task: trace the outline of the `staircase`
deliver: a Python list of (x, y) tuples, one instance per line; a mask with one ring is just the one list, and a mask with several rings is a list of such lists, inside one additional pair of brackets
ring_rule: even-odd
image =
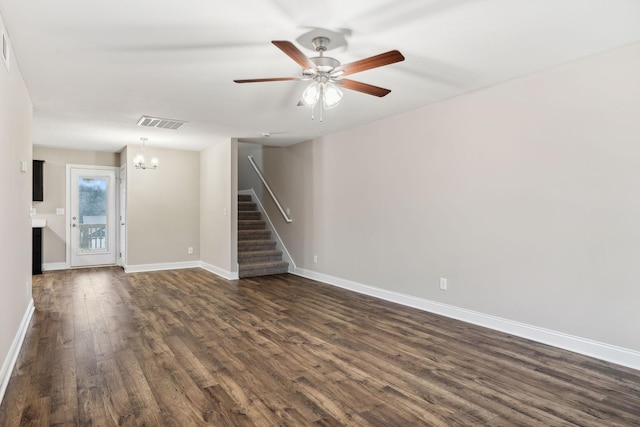
[(288, 263), (282, 260), (282, 251), (276, 250), (276, 241), (271, 238), (271, 231), (266, 228), (266, 221), (261, 219), (261, 213), (250, 195), (238, 195), (238, 254), (239, 274), (240, 278), (284, 273), (288, 273)]

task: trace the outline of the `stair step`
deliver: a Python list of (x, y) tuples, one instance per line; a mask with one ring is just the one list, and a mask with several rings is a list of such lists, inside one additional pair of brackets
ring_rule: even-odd
[(241, 264), (259, 263), (275, 261), (282, 261), (282, 251), (276, 250), (265, 250), (261, 251), (254, 251), (238, 252), (238, 263)]
[(266, 227), (266, 221), (262, 220), (238, 220), (238, 230), (248, 230), (265, 229)]
[(288, 263), (283, 261), (278, 262), (267, 262), (257, 263), (239, 264), (239, 277), (241, 278), (265, 275), (288, 273)]
[(256, 211), (257, 204), (254, 202), (238, 202), (238, 211)]
[(266, 221), (261, 219), (261, 213), (257, 208), (257, 203), (252, 202), (252, 196), (240, 194), (238, 198), (238, 229), (237, 238), (239, 274), (239, 278), (287, 273), (289, 264), (282, 260), (282, 251), (276, 249), (276, 241), (271, 238), (271, 232), (267, 227)]
[(238, 253), (242, 252), (253, 251), (268, 250), (272, 250), (276, 248), (276, 242), (273, 240), (266, 240), (263, 239), (259, 240), (238, 240)]
[(266, 229), (258, 230), (238, 230), (238, 241), (251, 240), (266, 240), (271, 238), (271, 231)]
[(238, 220), (257, 220), (261, 219), (261, 213), (258, 211), (238, 211)]

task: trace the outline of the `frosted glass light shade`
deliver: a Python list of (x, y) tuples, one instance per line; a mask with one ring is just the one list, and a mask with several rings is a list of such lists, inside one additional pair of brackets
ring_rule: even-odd
[(144, 157), (140, 154), (139, 154), (134, 158), (133, 163), (136, 168), (140, 168), (144, 163), (145, 162)]
[(322, 91), (319, 83), (314, 81), (306, 88), (302, 95), (301, 102), (306, 106), (312, 108), (316, 105), (320, 97)]
[(342, 98), (343, 94), (341, 90), (334, 85), (329, 83), (325, 85), (323, 92), (323, 107), (326, 109), (330, 109), (336, 107)]

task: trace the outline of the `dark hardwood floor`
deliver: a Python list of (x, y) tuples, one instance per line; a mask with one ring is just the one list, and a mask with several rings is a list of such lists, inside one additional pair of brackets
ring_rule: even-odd
[(33, 278), (36, 311), (0, 409), (0, 425), (69, 426), (199, 426), (351, 425), (356, 426), (640, 426), (640, 372), (453, 320), (368, 297), (287, 274), (228, 282), (201, 269), (125, 274), (118, 267), (50, 272)]

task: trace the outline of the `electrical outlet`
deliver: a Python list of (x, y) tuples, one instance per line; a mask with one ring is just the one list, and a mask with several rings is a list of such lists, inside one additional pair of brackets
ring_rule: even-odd
[(188, 247), (188, 251), (187, 251), (189, 255), (192, 255), (194, 251), (193, 252), (193, 247)]
[(447, 278), (440, 278), (440, 289), (443, 290), (447, 290), (448, 288), (448, 283)]
[(318, 257), (319, 256), (315, 255), (314, 254), (313, 259), (314, 264), (317, 264), (318, 262)]

